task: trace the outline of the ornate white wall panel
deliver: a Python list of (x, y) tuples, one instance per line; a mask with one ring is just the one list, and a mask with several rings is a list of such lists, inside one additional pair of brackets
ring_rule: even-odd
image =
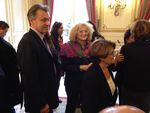
[(110, 9), (108, 6), (109, 4), (109, 0), (101, 0), (100, 18), (101, 22), (100, 20), (100, 27), (101, 31), (112, 31), (110, 32), (114, 31), (118, 32), (119, 31), (123, 31), (128, 28), (133, 21), (134, 21), (135, 17), (135, 0), (126, 0), (126, 8), (124, 9), (120, 9), (119, 12), (119, 16), (115, 16), (114, 13), (114, 9)]
[(126, 8), (124, 9), (120, 9), (119, 11), (119, 15), (117, 16), (114, 15), (114, 9), (111, 9), (108, 7), (109, 3), (110, 0), (97, 0), (99, 4), (98, 6), (99, 10), (97, 11), (99, 11), (97, 15), (98, 15), (99, 25), (99, 30), (100, 32), (105, 38), (113, 41), (116, 42), (117, 46), (117, 48), (121, 45), (117, 43), (117, 39), (118, 40), (123, 44), (123, 38), (125, 30), (131, 25), (137, 16), (137, 10), (138, 6), (137, 8), (138, 3), (137, 2), (139, 1), (135, 0), (126, 0)]

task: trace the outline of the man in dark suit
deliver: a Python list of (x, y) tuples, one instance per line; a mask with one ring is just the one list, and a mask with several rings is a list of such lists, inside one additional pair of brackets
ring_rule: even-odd
[(22, 98), (21, 91), (21, 87), (19, 80), (19, 73), (17, 63), (17, 57), (16, 52), (12, 45), (8, 42), (4, 40), (4, 36), (5, 36), (9, 28), (9, 26), (6, 22), (2, 21), (0, 21), (0, 69), (1, 67), (0, 74), (0, 91), (1, 89), (0, 98), (0, 113), (14, 113), (15, 111), (13, 107), (14, 106), (20, 103)]
[(53, 113), (53, 109), (55, 109), (58, 105), (58, 95), (56, 85), (56, 73), (55, 66), (53, 60), (53, 56), (49, 47), (48, 40), (46, 39), (47, 42), (45, 44), (45, 34), (48, 32), (50, 24), (49, 18), (50, 20), (49, 12), (48, 8), (44, 5), (36, 4), (29, 9), (28, 14), (27, 14), (30, 26), (30, 30), (24, 35), (19, 44), (17, 52), (18, 60), (19, 65), (21, 74), (21, 80), (22, 80), (25, 99), (25, 111), (31, 113)]

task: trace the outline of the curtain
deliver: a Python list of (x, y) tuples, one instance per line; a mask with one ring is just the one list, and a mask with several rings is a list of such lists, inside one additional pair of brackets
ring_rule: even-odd
[(140, 1), (140, 5), (139, 8), (140, 6), (139, 14), (139, 18), (149, 20), (150, 18), (150, 0), (142, 0)]
[(50, 27), (51, 25), (53, 13), (54, 0), (43, 0), (43, 3), (49, 7), (50, 13)]
[(96, 23), (96, 0), (86, 0), (86, 5), (89, 18), (89, 20), (93, 22), (95, 25)]
[(147, 20), (149, 20), (150, 18), (150, 0), (146, 9), (146, 11), (143, 18)]

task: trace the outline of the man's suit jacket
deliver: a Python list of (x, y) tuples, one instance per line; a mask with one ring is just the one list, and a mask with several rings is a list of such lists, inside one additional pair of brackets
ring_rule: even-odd
[(116, 75), (119, 87), (120, 86), (122, 86), (129, 90), (136, 92), (150, 92), (150, 88), (148, 84), (149, 84), (150, 78), (150, 51), (150, 35), (144, 34), (139, 37), (133, 42), (129, 44), (125, 45), (121, 48), (121, 52), (124, 56), (124, 62), (120, 62), (118, 65), (117, 75)]
[(25, 98), (25, 107), (26, 111), (27, 111), (39, 112), (41, 108), (43, 108), (45, 104), (49, 104), (50, 108), (51, 109), (56, 108), (58, 105), (58, 96), (56, 88), (56, 83), (55, 72), (54, 68), (53, 59), (51, 55), (45, 47), (42, 41), (38, 35), (32, 30), (30, 28), (30, 31), (24, 35), (19, 44), (18, 47), (17, 53), (19, 66), (20, 68), (21, 78), (23, 85), (24, 94)]
[[(98, 63), (94, 63), (88, 70), (86, 73), (85, 71), (85, 73), (82, 86), (82, 107), (83, 113), (97, 113), (101, 110), (109, 106), (111, 106), (115, 105), (117, 96), (117, 89), (114, 94), (113, 96), (111, 93), (111, 91), (108, 84), (104, 74), (101, 68)], [(112, 72), (110, 71), (113, 81), (114, 79)]]
[(0, 38), (0, 62), (1, 68), (3, 72), (3, 75), (0, 76), (0, 91), (1, 89), (0, 98), (0, 110), (5, 109), (7, 109), (17, 104), (19, 104), (19, 101), (20, 103), (22, 98), (21, 91), (21, 86), (19, 80), (19, 74), (17, 62), (17, 57), (15, 49), (13, 48), (11, 44), (6, 41), (2, 38)]

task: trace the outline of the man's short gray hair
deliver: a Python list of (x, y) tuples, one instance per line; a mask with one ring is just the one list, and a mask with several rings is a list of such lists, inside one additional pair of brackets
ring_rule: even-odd
[(39, 10), (46, 11), (44, 12), (49, 12), (49, 8), (45, 5), (41, 4), (36, 4), (32, 6), (29, 10), (27, 14), (28, 20), (30, 19), (34, 19), (36, 16), (36, 12)]

